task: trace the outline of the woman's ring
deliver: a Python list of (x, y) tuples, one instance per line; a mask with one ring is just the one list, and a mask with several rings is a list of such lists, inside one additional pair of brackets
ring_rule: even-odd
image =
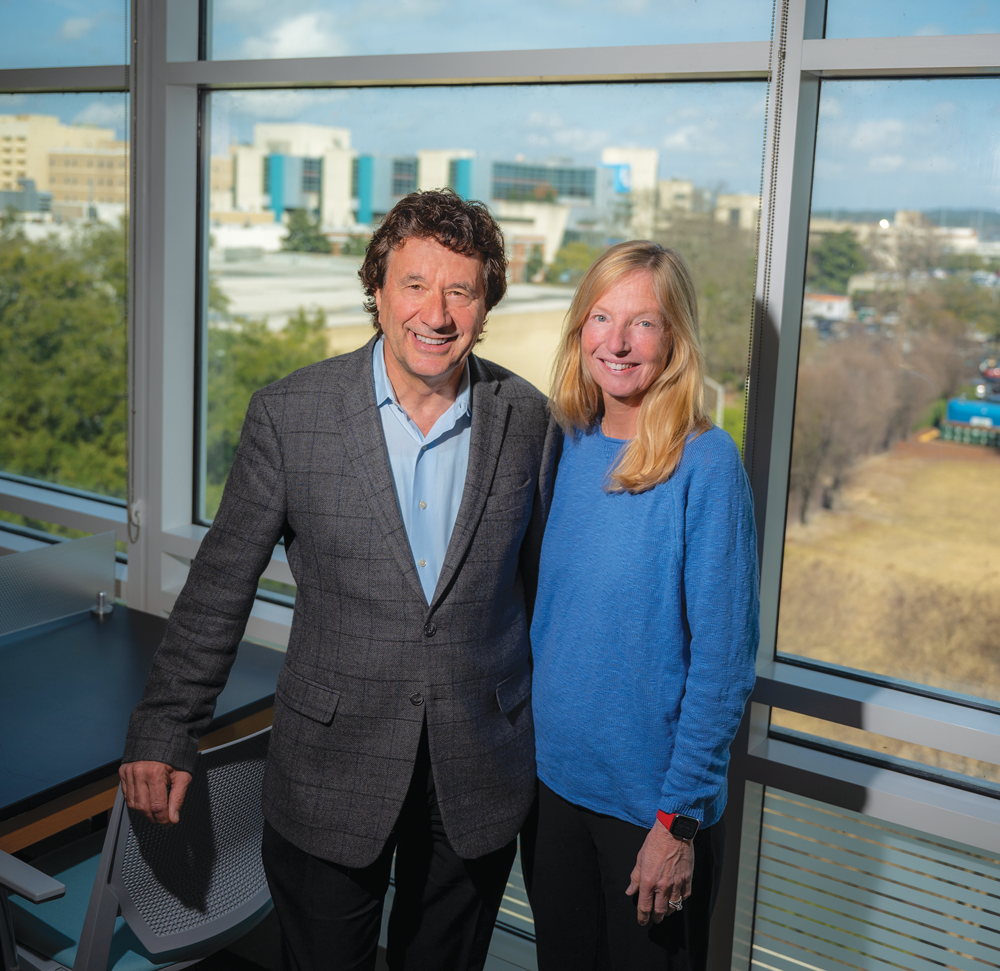
[(676, 911), (681, 911), (683, 908), (683, 898), (681, 898), (676, 901), (668, 900), (668, 905)]

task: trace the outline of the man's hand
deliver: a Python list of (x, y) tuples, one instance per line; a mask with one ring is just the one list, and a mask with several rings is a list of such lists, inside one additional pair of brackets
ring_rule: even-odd
[(151, 821), (167, 826), (179, 823), (181, 806), (192, 777), (190, 773), (174, 769), (165, 763), (153, 761), (139, 761), (121, 764), (119, 775), (128, 807), (143, 813)]
[(679, 901), (687, 898), (691, 892), (694, 861), (694, 849), (690, 842), (676, 839), (660, 822), (656, 822), (648, 834), (638, 855), (626, 893), (631, 896), (638, 891), (637, 914), (639, 924), (645, 926), (652, 915), (653, 923), (659, 923), (675, 909), (669, 906), (668, 901)]

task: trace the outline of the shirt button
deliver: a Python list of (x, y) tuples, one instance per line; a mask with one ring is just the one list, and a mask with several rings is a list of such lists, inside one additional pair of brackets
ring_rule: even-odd
[(408, 697), (412, 705), (416, 707), (422, 705), (424, 700), (422, 696), (419, 692), (415, 692)]
[(426, 560), (424, 559), (420, 559), (417, 564), (421, 567), (425, 567), (426, 565)]
[(424, 627), (424, 632), (425, 636), (430, 637), (434, 636), (437, 630), (436, 625), (432, 622), (427, 622)]
[(426, 501), (422, 500), (421, 500), (418, 506), (422, 509), (426, 509), (427, 505)]

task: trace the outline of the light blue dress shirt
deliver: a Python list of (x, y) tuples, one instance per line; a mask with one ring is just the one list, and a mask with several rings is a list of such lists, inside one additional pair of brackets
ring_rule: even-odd
[(405, 530), (426, 600), (430, 603), (441, 571), (462, 498), (467, 473), (471, 433), (470, 368), (466, 361), (456, 400), (439, 418), (426, 437), (408, 416), (397, 400), (386, 370), (382, 337), (373, 348), (373, 365), (376, 399), (387, 446), (394, 487)]

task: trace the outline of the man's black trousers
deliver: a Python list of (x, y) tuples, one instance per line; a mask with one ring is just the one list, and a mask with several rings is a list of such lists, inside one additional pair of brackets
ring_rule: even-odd
[(292, 845), (266, 823), (261, 854), (281, 930), (284, 971), (370, 971), (375, 967), (382, 914), (395, 851), (395, 891), (388, 928), (387, 959), (391, 971), (477, 971), (483, 967), (499, 907), (516, 852), (516, 840), (500, 850), (475, 860), (464, 860), (454, 853), (444, 832), (434, 786), (425, 726), (410, 787), (392, 838), (374, 864), (355, 870), (316, 858)]
[(680, 910), (658, 924), (638, 925), (635, 895), (627, 896), (625, 892), (648, 829), (569, 803), (540, 782), (537, 809), (522, 832), (522, 865), (534, 917), (539, 971), (704, 971), (707, 959), (710, 920), (720, 882), (724, 837), (722, 820), (697, 834), (694, 841), (695, 862), (691, 895)]

